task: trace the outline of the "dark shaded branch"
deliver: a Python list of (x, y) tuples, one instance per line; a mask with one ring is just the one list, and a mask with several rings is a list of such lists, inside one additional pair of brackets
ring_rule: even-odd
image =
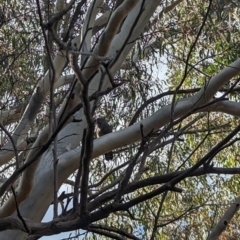
[[(163, 184), (169, 182), (175, 178), (183, 174), (187, 170), (182, 171), (169, 173), (161, 176), (157, 176), (148, 178), (135, 183), (132, 183), (128, 185), (124, 194), (132, 193), (138, 189), (158, 184)], [(202, 167), (193, 172), (188, 175), (188, 177), (193, 177), (200, 176), (208, 174), (226, 174), (230, 175), (235, 174), (240, 174), (240, 168), (220, 168), (210, 167), (208, 168)], [(91, 211), (101, 206), (108, 201), (112, 200), (116, 194), (117, 190), (113, 190), (110, 192), (108, 192), (100, 196), (89, 203), (89, 210)]]
[[(144, 149), (146, 142), (146, 137), (143, 136), (143, 138), (141, 144), (137, 153), (134, 157), (130, 162), (129, 166), (127, 167), (126, 172), (124, 177), (120, 183), (118, 189), (118, 191), (114, 199), (115, 202), (119, 202), (121, 198), (121, 197), (125, 191), (126, 188), (129, 181), (134, 168), (136, 164), (138, 159), (144, 150)], [(143, 126), (141, 123), (140, 128), (141, 128), (141, 132), (143, 132)]]
[(83, 140), (84, 141), (82, 151), (83, 149), (82, 158), (82, 162), (81, 177), (82, 175), (81, 183), (80, 206), (80, 214), (88, 215), (87, 214), (88, 210), (87, 209), (87, 195), (88, 189), (89, 173), (89, 169), (90, 161), (92, 157), (93, 146), (94, 126), (94, 121), (91, 114), (91, 107), (88, 95), (88, 87), (89, 83), (88, 81), (83, 75), (79, 67), (77, 62), (78, 58), (76, 54), (72, 53), (69, 56), (69, 61), (70, 59), (71, 66), (80, 84), (81, 88), (80, 98), (83, 105), (83, 110), (87, 123), (87, 127), (85, 137)]
[(102, 184), (112, 173), (116, 171), (129, 164), (131, 160), (128, 161), (122, 164), (111, 170), (106, 174), (105, 174), (99, 182), (95, 184), (91, 185), (89, 185), (89, 188), (93, 188), (98, 186)]
[(85, 145), (85, 141), (84, 140), (86, 137), (86, 130), (85, 128), (83, 132), (82, 143), (82, 147), (80, 157), (79, 166), (77, 172), (76, 178), (74, 186), (74, 190), (73, 203), (73, 212), (79, 211), (78, 210), (78, 199), (79, 193), (80, 181), (82, 174), (82, 168), (83, 166), (82, 161), (84, 153), (85, 146), (83, 145)]
[(98, 229), (102, 229), (107, 231), (111, 231), (117, 233), (126, 237), (129, 239), (140, 240), (140, 239), (134, 236), (134, 235), (120, 229), (119, 229), (112, 227), (107, 226), (103, 226), (99, 224), (92, 224), (89, 226), (92, 230), (94, 228)]
[(24, 227), (26, 232), (29, 233), (30, 233), (27, 225), (25, 221), (20, 212), (18, 205), (16, 194), (14, 189), (12, 185), (11, 188), (15, 201), (15, 203), (17, 211), (17, 215), (18, 217), (21, 221)]
[(20, 161), (19, 160), (18, 151), (16, 146), (14, 140), (11, 135), (8, 131), (1, 123), (0, 121), (0, 127), (5, 133), (9, 138), (12, 144), (14, 150), (16, 161), (16, 169), (19, 169), (19, 165)]
[[(41, 146), (39, 150), (35, 153), (31, 159), (21, 167), (15, 171), (12, 175), (0, 188), (0, 195), (1, 197), (4, 193), (10, 186), (18, 177), (24, 170), (28, 168), (31, 164), (35, 162), (42, 153), (46, 151), (56, 136), (64, 126), (66, 122), (67, 122), (69, 118), (82, 108), (82, 103), (80, 103), (74, 107), (66, 113), (61, 122), (59, 122), (59, 123), (52, 135), (45, 144)], [(102, 96), (109, 93), (114, 89), (112, 88), (108, 88), (104, 91), (99, 92), (95, 92), (92, 96), (89, 97), (89, 101), (95, 100), (100, 96)], [(121, 84), (117, 85), (120, 86)]]
[(82, 0), (79, 4), (78, 2), (76, 9), (70, 22), (69, 27), (64, 37), (63, 38), (63, 42), (67, 42), (68, 38), (69, 40), (70, 34), (70, 33), (74, 27), (75, 22), (76, 22), (79, 16), (79, 15), (83, 13), (81, 10), (81, 9), (83, 5), (86, 1), (87, 0)]
[(158, 208), (157, 214), (155, 216), (153, 228), (150, 240), (154, 240), (155, 239), (158, 227), (158, 222), (159, 218), (163, 205), (164, 202), (167, 196), (167, 193), (169, 192), (165, 192), (162, 197), (160, 204)]
[(118, 235), (114, 233), (107, 232), (107, 231), (95, 228), (88, 227), (90, 228), (88, 228), (89, 230), (90, 231), (94, 233), (98, 233), (97, 234), (105, 236), (113, 239), (120, 240), (125, 240), (125, 238)]
[[(71, 2), (67, 4), (67, 5), (64, 9), (57, 13), (46, 23), (43, 23), (42, 21), (41, 26), (44, 28), (49, 29), (58, 21), (71, 9), (73, 5), (76, 1), (77, 0), (72, 0)], [(83, 0), (82, 2), (84, 2)]]

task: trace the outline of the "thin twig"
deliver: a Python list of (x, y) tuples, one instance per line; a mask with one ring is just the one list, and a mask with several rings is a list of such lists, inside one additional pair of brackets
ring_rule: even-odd
[(17, 213), (18, 218), (20, 219), (23, 224), (24, 227), (27, 233), (30, 233), (30, 231), (26, 223), (21, 214), (18, 206), (16, 194), (14, 189), (12, 185), (11, 188), (15, 201), (15, 202)]

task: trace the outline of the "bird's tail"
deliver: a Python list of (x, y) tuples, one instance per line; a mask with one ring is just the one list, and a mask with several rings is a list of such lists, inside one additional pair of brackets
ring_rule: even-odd
[(112, 151), (105, 154), (105, 159), (108, 160), (112, 160), (113, 158), (113, 152)]

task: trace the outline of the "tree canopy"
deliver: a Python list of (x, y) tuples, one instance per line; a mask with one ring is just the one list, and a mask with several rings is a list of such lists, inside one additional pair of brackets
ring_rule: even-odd
[[(0, 144), (0, 195), (1, 199), (0, 216), (0, 239), (34, 239), (77, 230), (75, 238), (99, 239), (240, 239), (240, 230), (238, 209), (240, 205), (239, 186), (239, 126), (240, 107), (239, 102), (240, 60), (239, 56), (240, 34), (239, 26), (240, 2), (235, 0), (167, 0), (106, 0), (6, 1), (0, 0)], [(100, 117), (107, 121), (109, 128), (104, 134), (96, 134), (96, 121)], [(43, 217), (51, 205), (53, 209), (51, 222), (42, 222)], [(113, 159), (106, 160), (104, 154), (113, 152)]]

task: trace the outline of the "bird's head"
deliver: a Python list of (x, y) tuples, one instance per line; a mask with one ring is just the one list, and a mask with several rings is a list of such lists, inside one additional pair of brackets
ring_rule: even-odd
[(103, 118), (98, 118), (97, 117), (96, 122), (98, 126), (103, 126), (101, 125), (105, 124), (106, 120)]

